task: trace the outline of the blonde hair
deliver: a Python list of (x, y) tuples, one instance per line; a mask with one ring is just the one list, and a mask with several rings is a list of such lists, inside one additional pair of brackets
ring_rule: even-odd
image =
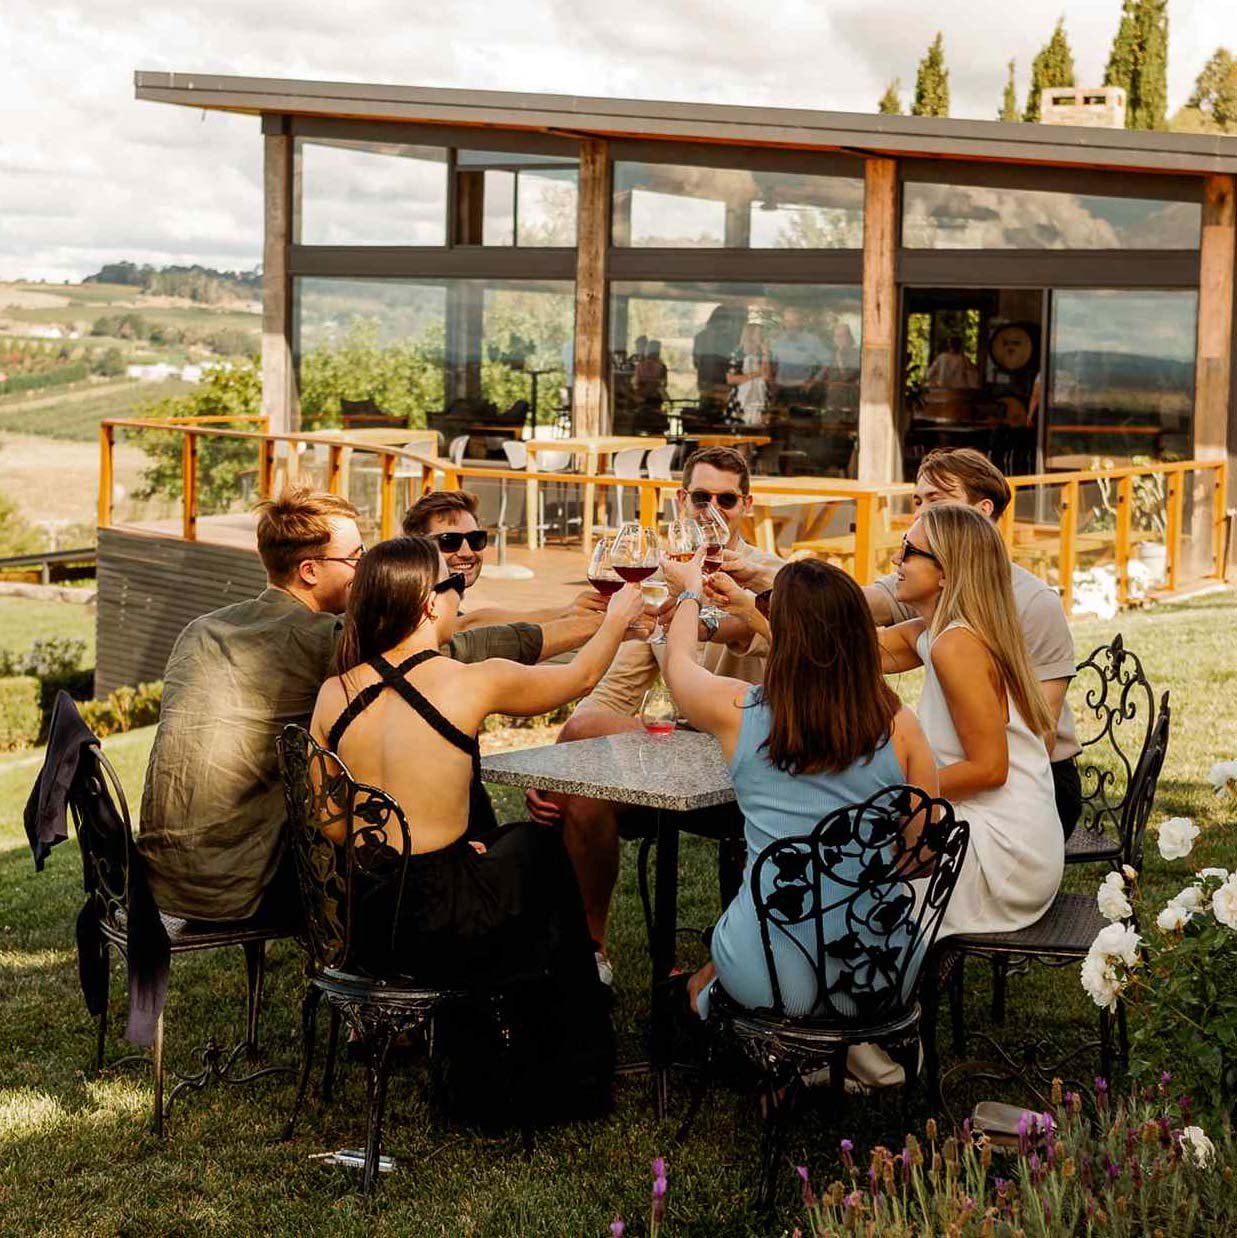
[(928, 631), (932, 641), (952, 623), (962, 622), (983, 642), (994, 662), (1000, 679), (1026, 724), (1051, 748), (1056, 731), (1056, 720), (1051, 716), (1029, 658), (1013, 595), (1009, 559), (1002, 539), (994, 524), (976, 509), (952, 502), (923, 508), (918, 518), (931, 552), (937, 558), (946, 579)]
[(763, 346), (764, 342), (762, 329), (759, 323), (749, 321), (745, 325), (741, 334), (739, 348), (744, 355), (757, 353)]
[(325, 549), (333, 536), (329, 520), (338, 517), (357, 519), (358, 511), (348, 500), (340, 496), (304, 487), (290, 487), (277, 496), (259, 503), (253, 510), (258, 515), (257, 542), (259, 555), (272, 585), (285, 585), (294, 577), (300, 562)]

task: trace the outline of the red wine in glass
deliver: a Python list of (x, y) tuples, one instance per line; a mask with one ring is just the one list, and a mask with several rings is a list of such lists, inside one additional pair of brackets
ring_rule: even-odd
[(657, 564), (647, 566), (641, 565), (615, 565), (614, 569), (623, 580), (634, 583), (638, 583), (654, 574), (657, 569)]
[(623, 587), (624, 580), (607, 577), (595, 577), (589, 576), (588, 580), (593, 589), (604, 597), (609, 597)]
[(648, 733), (652, 735), (659, 736), (668, 735), (674, 732), (676, 728), (676, 722), (673, 720), (663, 721), (659, 720), (645, 723), (645, 728)]
[(705, 574), (715, 573), (720, 569), (722, 562), (722, 552), (723, 548), (720, 543), (707, 543), (705, 549), (705, 555), (702, 566)]

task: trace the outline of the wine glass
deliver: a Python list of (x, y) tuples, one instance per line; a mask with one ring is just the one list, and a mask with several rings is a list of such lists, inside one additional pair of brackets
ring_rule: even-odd
[(677, 708), (668, 690), (663, 683), (659, 682), (646, 692), (641, 709), (641, 720), (647, 732), (654, 736), (663, 736), (671, 734), (677, 726)]
[(606, 538), (602, 537), (595, 544), (590, 561), (587, 574), (589, 582), (595, 591), (607, 598), (621, 588), (624, 582), (615, 569), (612, 560), (612, 545)]
[[(730, 537), (730, 529), (728, 523), (714, 505), (710, 505), (699, 512), (696, 519), (701, 528), (705, 553), (703, 564), (703, 570), (706, 576), (711, 575), (719, 570), (722, 564), (722, 553)], [(725, 611), (716, 606), (712, 605), (702, 608), (702, 613), (706, 613), (711, 617), (719, 619), (725, 617)]]
[(613, 569), (624, 581), (639, 583), (656, 573), (658, 565), (658, 544), (656, 534), (633, 521), (624, 523), (620, 528), (611, 547), (610, 554)]
[(702, 528), (694, 519), (678, 519), (668, 523), (666, 539), (666, 556), (672, 561), (679, 563), (686, 563), (692, 560), (703, 544), (704, 538)]

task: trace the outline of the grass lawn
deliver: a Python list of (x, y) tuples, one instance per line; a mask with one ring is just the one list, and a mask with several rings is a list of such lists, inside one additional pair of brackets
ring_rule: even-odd
[(0, 597), (0, 649), (21, 653), (27, 651), (36, 639), (63, 637), (81, 639), (87, 642), (82, 664), (88, 667), (94, 664), (96, 617), (94, 608), (71, 602), (45, 601), (12, 597)]
[[(275, 1137), (292, 1098), (292, 1082), (280, 1080), (247, 1090), (212, 1088), (177, 1105), (162, 1144), (146, 1130), (152, 1088), (146, 1071), (118, 1069), (92, 1081), (82, 1073), (92, 1054), (93, 1031), (77, 986), (71, 925), (81, 900), (80, 871), (73, 841), (56, 850), (43, 874), (34, 874), (18, 816), (41, 757), (34, 754), (0, 760), (0, 957), (5, 999), (0, 1008), (0, 1197), (12, 1228), (29, 1232), (319, 1232), (336, 1234), (603, 1235), (616, 1213), (636, 1222), (647, 1215), (650, 1159), (665, 1154), (669, 1164), (668, 1231), (677, 1234), (788, 1233), (800, 1212), (791, 1174), (783, 1175), (783, 1204), (769, 1226), (752, 1220), (745, 1205), (756, 1171), (759, 1125), (750, 1096), (723, 1088), (710, 1097), (687, 1147), (674, 1147), (676, 1121), (655, 1122), (643, 1081), (622, 1083), (616, 1115), (604, 1122), (542, 1132), (531, 1163), (520, 1158), (517, 1137), (493, 1138), (430, 1123), (419, 1089), (397, 1072), (389, 1101), (386, 1150), (400, 1166), (371, 1202), (353, 1194), (354, 1177), (310, 1162), (310, 1153), (359, 1144), (363, 1131), (363, 1078), (354, 1068), (325, 1116), (310, 1105), (294, 1143), (280, 1144)], [(1076, 627), (1080, 656), (1119, 630), (1143, 658), (1154, 686), (1173, 693), (1173, 734), (1155, 816), (1192, 815), (1205, 830), (1193, 857), (1200, 864), (1233, 864), (1233, 805), (1217, 800), (1201, 779), (1212, 761), (1237, 757), (1237, 661), (1232, 654), (1237, 595), (1228, 593)], [(243, 967), (236, 957), (176, 961), (167, 1012), (171, 1063), (191, 1066), (190, 1049), (212, 1033), (229, 1043), (238, 1037), (243, 1005)], [(1095, 1013), (1072, 967), (1011, 977), (1006, 1037), (1014, 1042), (1035, 1031), (1068, 1045), (1094, 1036)], [(877, 1141), (900, 1147), (901, 1127), (893, 1098), (854, 1099), (840, 1116), (814, 1108), (793, 1127), (788, 1152), (826, 1182), (835, 1175), (838, 1139), (852, 1137), (859, 1155)], [(642, 1057), (649, 974), (631, 852), (627, 852), (617, 897), (612, 942), (623, 1054)], [(276, 946), (268, 975), (264, 1039), (271, 1060), (294, 1062), (302, 964), (294, 945)], [(704, 926), (717, 915), (712, 847), (687, 838), (682, 857), (681, 923)], [(148, 730), (108, 740), (107, 749), (136, 805), (151, 734)], [(1157, 904), (1180, 888), (1187, 865), (1164, 863), (1151, 843), (1143, 883)], [(988, 1029), (986, 972), (976, 966), (968, 977), (968, 1021)], [(1073, 888), (1093, 890), (1100, 874), (1071, 872)], [(497, 792), (501, 816), (519, 813), (519, 799)], [(115, 984), (113, 1011), (120, 1009), (122, 985)]]

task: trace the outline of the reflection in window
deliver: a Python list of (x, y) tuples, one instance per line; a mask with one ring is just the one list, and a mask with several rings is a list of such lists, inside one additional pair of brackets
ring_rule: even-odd
[[(480, 243), (487, 246), (568, 247), (575, 246), (578, 202), (578, 159), (566, 157), (527, 153), (461, 151), (457, 153), (457, 175), (470, 193), (480, 191), (482, 223)], [(475, 236), (461, 242), (476, 242)]]
[(446, 244), (447, 176), (446, 150), (387, 143), (357, 142), (329, 139), (297, 139), (302, 165), (301, 242), (308, 245), (385, 245), (440, 246)]
[(1199, 245), (1200, 211), (1199, 204), (1018, 189), (907, 182), (903, 189), (903, 245), (909, 248), (958, 249), (1192, 249)]
[(565, 281), (424, 280), (302, 278), (296, 281), (299, 389), (305, 425), (336, 424), (340, 398), (368, 401), (417, 427), (441, 428), (447, 440), (457, 434), (472, 434), (471, 454), (501, 456), (501, 434), (492, 428), (510, 421), (513, 431), (522, 427), (535, 400), (538, 421), (553, 421), (563, 403), (574, 321), (573, 285)]
[(1094, 457), (1127, 464), (1135, 455), (1157, 459), (1186, 458), (1190, 455), (1197, 299), (1195, 291), (1138, 291), (1092, 290), (1053, 293), (1047, 461), (1050, 468), (1086, 468)]
[(755, 462), (758, 472), (846, 475), (851, 468), (858, 419), (861, 319), (861, 295), (858, 287), (758, 284), (615, 282), (611, 287), (611, 385), (615, 433), (661, 433), (680, 427), (684, 433), (750, 433), (770, 440), (757, 448)]
[(619, 161), (614, 166), (613, 234), (615, 246), (695, 248), (862, 248), (863, 181), (855, 178)]

